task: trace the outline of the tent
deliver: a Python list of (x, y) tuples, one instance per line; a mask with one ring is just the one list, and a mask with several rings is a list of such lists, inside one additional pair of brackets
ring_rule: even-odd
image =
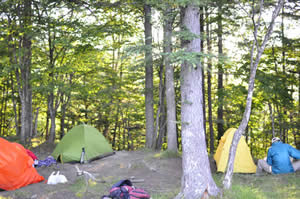
[[(245, 136), (242, 136), (238, 144), (236, 154), (234, 165), (234, 172), (237, 173), (255, 173), (256, 171), (256, 165), (255, 165), (253, 160), (248, 146), (245, 140)], [(229, 128), (221, 138), (215, 154), (214, 157), (217, 167), (217, 171), (222, 172), (224, 172), (226, 168), (229, 156), (230, 147), (232, 142), (233, 136), (236, 130), (235, 128)]]
[(26, 149), (21, 145), (17, 143), (10, 142), (0, 137), (0, 189), (7, 190), (14, 190), (26, 186), (30, 184), (39, 182), (44, 180), (43, 176), (40, 176), (36, 170), (33, 166), (34, 162), (32, 158), (28, 155)]
[(62, 139), (57, 145), (53, 151), (52, 156), (63, 163), (70, 162), (79, 162), (81, 156), (82, 150), (84, 147), (85, 153), (84, 160), (85, 162), (112, 154), (114, 153), (110, 145), (102, 134), (95, 128), (91, 126), (83, 124), (84, 125), (79, 125), (74, 127), (69, 131), (66, 134)]

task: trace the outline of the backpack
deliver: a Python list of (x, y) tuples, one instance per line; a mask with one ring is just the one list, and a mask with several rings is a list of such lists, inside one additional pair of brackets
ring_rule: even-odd
[(150, 199), (150, 195), (144, 190), (142, 189), (136, 188), (132, 185), (131, 181), (126, 179), (127, 180), (121, 180), (113, 185), (110, 190), (108, 195), (103, 196), (102, 199), (108, 198), (117, 199)]
[(150, 199), (150, 195), (144, 190), (139, 188), (136, 188), (129, 192), (129, 199)]

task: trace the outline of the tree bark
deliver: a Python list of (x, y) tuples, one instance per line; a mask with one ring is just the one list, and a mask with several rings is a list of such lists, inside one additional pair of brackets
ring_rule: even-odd
[[(218, 194), (219, 190), (214, 181), (211, 174), (210, 166), (206, 147), (204, 125), (203, 105), (202, 80), (203, 76), (202, 75), (201, 65), (199, 59), (199, 64), (195, 66), (185, 61), (182, 65), (181, 70), (181, 111), (182, 133), (182, 167), (183, 171), (181, 184), (182, 183), (181, 191), (176, 198), (194, 199), (202, 197), (206, 192), (210, 195), (216, 196)], [(199, 9), (197, 6), (189, 5), (182, 10), (182, 24), (187, 30), (196, 35), (200, 36)], [(200, 37), (199, 37), (189, 41), (183, 41), (183, 47), (188, 52), (193, 52), (200, 53)]]
[(31, 44), (32, 35), (30, 27), (32, 23), (31, 18), (32, 14), (31, 5), (31, 0), (27, 0), (23, 2), (21, 13), (17, 8), (17, 13), (20, 19), (20, 25), (23, 36), (19, 37), (18, 47), (22, 52), (18, 58), (14, 48), (15, 55), (14, 53), (14, 63), (19, 66), (15, 71), (18, 87), (21, 105), (21, 122), (20, 141), (25, 144), (27, 138), (30, 134), (32, 130), (32, 95), (31, 82), (30, 84), (31, 78), (31, 57), (32, 59)]
[(223, 65), (222, 61), (223, 62), (222, 58), (223, 56), (223, 40), (222, 36), (223, 32), (222, 17), (222, 3), (219, 3), (218, 6), (218, 28), (217, 32), (218, 40), (218, 103), (217, 118), (217, 122), (218, 134), (217, 139), (220, 140), (224, 133), (224, 128), (223, 109)]
[(145, 73), (146, 77), (145, 86), (145, 104), (146, 108), (145, 112), (146, 116), (146, 147), (149, 148), (153, 148), (155, 145), (154, 123), (154, 119), (153, 98), (153, 68), (152, 47), (152, 34), (151, 13), (151, 6), (145, 3), (144, 8), (144, 14), (145, 20), (144, 24), (145, 32), (145, 48), (146, 46), (145, 55)]
[(272, 136), (275, 137), (275, 133), (274, 120), (272, 108), (272, 106), (270, 102), (268, 104), (270, 113), (270, 117), (272, 124)]
[(19, 136), (20, 134), (20, 129), (19, 120), (20, 122), (18, 115), (17, 100), (15, 97), (15, 92), (16, 94), (14, 87), (14, 81), (12, 73), (10, 77), (11, 81), (12, 97), (13, 109), (14, 115), (15, 127), (16, 131), (16, 135)]
[(173, 16), (171, 16), (172, 11), (170, 6), (167, 6), (167, 7), (164, 14), (165, 18), (164, 23), (164, 61), (166, 69), (165, 73), (166, 77), (166, 93), (167, 115), (167, 139), (168, 147), (167, 149), (171, 151), (177, 152), (177, 139), (176, 118), (176, 110), (175, 97), (174, 76), (174, 71), (173, 67), (170, 62), (170, 55), (172, 52), (172, 34)]
[[(202, 80), (202, 85), (203, 101), (203, 107), (204, 123), (204, 129), (205, 133), (206, 145), (208, 145), (208, 136), (206, 134), (206, 111), (205, 94), (205, 72), (204, 67), (201, 67), (203, 77)], [(200, 9), (200, 35), (204, 35), (204, 7), (201, 6)], [(201, 47), (201, 52), (204, 52), (204, 38), (201, 38), (200, 49)]]
[[(242, 121), (234, 135), (230, 149), (228, 162), (227, 166), (227, 170), (224, 178), (223, 183), (225, 189), (229, 189), (231, 186), (231, 182), (233, 173), (235, 156), (238, 143), (248, 124), (251, 112), (252, 99), (253, 95), (254, 85), (257, 68), (261, 57), (267, 43), (273, 31), (274, 22), (280, 11), (283, 5), (284, 0), (278, 0), (277, 4), (273, 12), (271, 22), (264, 37), (262, 44), (259, 46), (257, 39), (257, 35), (260, 22), (260, 18), (262, 14), (263, 0), (261, 0), (260, 5), (260, 11), (258, 20), (255, 24), (254, 17), (254, 11), (253, 14), (253, 19), (252, 17), (254, 28), (254, 32), (253, 32), (255, 40), (254, 39), (251, 52), (250, 73), (248, 91), (245, 110), (244, 112)], [(254, 50), (256, 46), (258, 47), (255, 59), (254, 61)]]
[(159, 85), (159, 102), (157, 110), (156, 118), (155, 135), (157, 138), (155, 141), (155, 149), (160, 149), (162, 142), (162, 137), (164, 133), (163, 128), (164, 128), (161, 123), (161, 118), (162, 114), (166, 114), (162, 111), (164, 111), (164, 106), (165, 106), (164, 102), (165, 84), (163, 73), (164, 73), (164, 68), (163, 64), (160, 65), (159, 76), (160, 80)]
[[(64, 95), (61, 95), (61, 118), (60, 127), (61, 125), (60, 131), (61, 129), (60, 135), (60, 139), (62, 139), (64, 137), (65, 133), (64, 128), (65, 130), (65, 120), (67, 107), (69, 103), (71, 96), (71, 94), (67, 94), (66, 98), (65, 100)], [(72, 74), (70, 77), (71, 80), (69, 81), (72, 81)]]
[(36, 110), (35, 118), (34, 122), (35, 120), (34, 125), (33, 133), (32, 137), (33, 137), (37, 135), (37, 129), (38, 119), (39, 111), (40, 107), (39, 106)]
[[(212, 74), (211, 76), (212, 70), (212, 61), (210, 57), (208, 58), (207, 69), (208, 67), (207, 74), (207, 87), (208, 107), (208, 114), (209, 126), (210, 144), (210, 154), (213, 155), (214, 153), (214, 133), (212, 115), (212, 108), (211, 89), (211, 82)], [(206, 31), (207, 49), (207, 53), (210, 54), (211, 54), (211, 48), (210, 33), (209, 24), (207, 21), (206, 26)], [(206, 18), (207, 20), (209, 16), (208, 11), (206, 8)]]

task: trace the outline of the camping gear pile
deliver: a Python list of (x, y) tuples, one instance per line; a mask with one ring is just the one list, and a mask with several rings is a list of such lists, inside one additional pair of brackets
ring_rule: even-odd
[(13, 143), (6, 140), (0, 137), (0, 189), (7, 190), (14, 190), (27, 185), (39, 182), (44, 180), (43, 176), (39, 175), (35, 168), (33, 167), (34, 161), (23, 146), (17, 143)]
[[(256, 166), (253, 160), (251, 155), (250, 150), (245, 140), (245, 136), (242, 136), (238, 144), (234, 163), (234, 173), (256, 173)], [(222, 172), (224, 172), (226, 168), (229, 156), (230, 147), (231, 145), (234, 134), (237, 129), (233, 128), (229, 128), (221, 138), (215, 154), (214, 157), (217, 167), (217, 171)]]
[(50, 166), (54, 164), (55, 164), (56, 166), (57, 162), (52, 156), (48, 156), (46, 159), (42, 160), (36, 160), (35, 163), (35, 167), (39, 167), (46, 166), (46, 167)]
[[(43, 176), (39, 175), (35, 167), (50, 166), (54, 164), (56, 165), (58, 160), (63, 163), (70, 162), (79, 162), (84, 163), (103, 157), (114, 154), (114, 153), (110, 145), (102, 134), (94, 127), (87, 125), (78, 125), (71, 129), (58, 144), (52, 154), (52, 155), (43, 160), (38, 160), (37, 156), (31, 151), (24, 148), (21, 144), (10, 142), (0, 137), (0, 189), (7, 190), (14, 190), (31, 184), (40, 182), (44, 180)], [(68, 178), (58, 173), (53, 172), (48, 179), (48, 184), (66, 183)], [(89, 174), (87, 171), (83, 174)]]

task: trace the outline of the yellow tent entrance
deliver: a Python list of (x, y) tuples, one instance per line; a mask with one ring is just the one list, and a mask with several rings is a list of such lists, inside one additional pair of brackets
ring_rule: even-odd
[[(234, 165), (234, 172), (237, 173), (255, 173), (256, 171), (256, 165), (255, 165), (250, 152), (248, 145), (246, 143), (245, 138), (246, 137), (242, 136), (238, 144), (236, 154)], [(214, 157), (217, 167), (217, 171), (222, 172), (224, 172), (226, 168), (229, 156), (230, 147), (231, 145), (234, 133), (237, 130), (234, 128), (229, 128), (221, 138), (215, 154)]]

